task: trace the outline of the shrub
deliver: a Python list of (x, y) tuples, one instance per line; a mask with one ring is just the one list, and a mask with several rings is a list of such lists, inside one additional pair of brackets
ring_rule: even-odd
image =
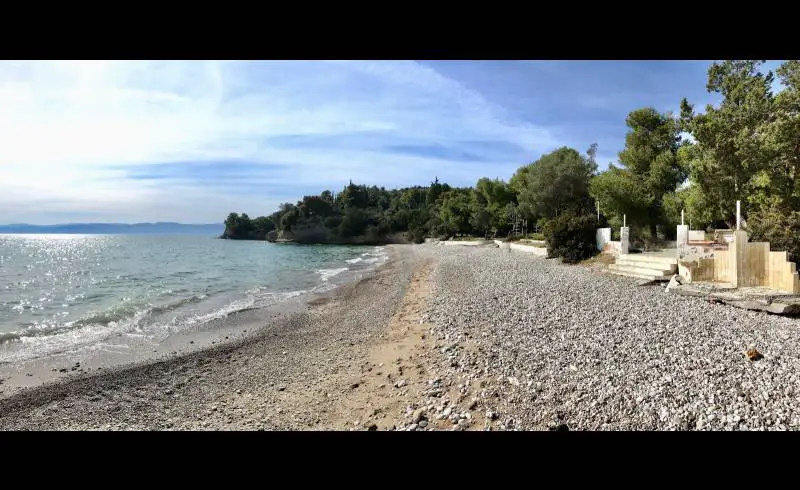
[(545, 235), (542, 233), (531, 233), (529, 236), (530, 239), (535, 240), (545, 240)]
[(769, 208), (750, 213), (747, 220), (750, 233), (750, 241), (769, 241), (771, 251), (788, 251), (789, 260), (797, 263), (800, 259), (800, 222), (800, 211), (786, 211)]
[(408, 239), (414, 243), (419, 244), (424, 243), (426, 234), (424, 230), (420, 228), (415, 228), (408, 231)]
[(564, 263), (575, 263), (593, 256), (597, 254), (596, 245), (596, 237), (597, 221), (595, 216), (587, 215), (562, 214), (558, 217), (547, 222), (544, 232), (548, 246), (548, 257), (561, 257)]

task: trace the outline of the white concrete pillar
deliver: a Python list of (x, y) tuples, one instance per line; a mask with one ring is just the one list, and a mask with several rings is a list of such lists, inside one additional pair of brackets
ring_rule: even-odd
[(624, 226), (620, 228), (620, 254), (629, 254), (629, 227)]
[(740, 210), (740, 200), (736, 200), (736, 231), (740, 230), (740, 223), (741, 219)]
[(683, 257), (688, 246), (689, 236), (689, 226), (681, 224), (682, 225), (677, 225), (677, 241), (676, 239), (677, 253), (679, 258)]
[(607, 243), (611, 241), (611, 228), (599, 228), (596, 233), (597, 251), (603, 251)]

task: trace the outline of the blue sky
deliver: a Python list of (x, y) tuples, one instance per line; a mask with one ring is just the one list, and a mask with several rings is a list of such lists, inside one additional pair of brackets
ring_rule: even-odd
[(241, 61), (5, 61), (0, 66), (0, 223), (26, 222), (37, 224), (97, 221), (137, 222), (142, 221), (221, 222), (229, 211), (247, 212), (252, 216), (271, 213), (279, 204), (327, 189), (338, 190), (352, 178), (355, 182), (394, 187), (428, 183), (435, 177), (452, 185), (471, 185), (481, 176), (509, 178), (518, 167), (564, 145), (583, 151), (597, 141), (599, 164), (605, 168), (623, 147), (627, 112), (645, 106), (675, 111), (684, 95), (700, 109), (714, 99), (705, 90), (708, 61), (580, 61), (482, 62), (460, 61), (251, 62)]

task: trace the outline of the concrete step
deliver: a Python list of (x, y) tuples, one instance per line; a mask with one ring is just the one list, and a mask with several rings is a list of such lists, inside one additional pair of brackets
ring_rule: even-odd
[(621, 254), (616, 257), (617, 263), (655, 264), (664, 264), (677, 265), (677, 257), (671, 256), (640, 254)]
[(668, 268), (672, 267), (677, 266), (677, 260), (672, 261), (660, 260), (652, 261), (654, 260), (647, 260), (631, 259), (623, 255), (615, 258), (615, 263), (624, 264), (633, 266), (637, 266), (653, 268)]
[(626, 264), (615, 263), (608, 266), (609, 270), (623, 272), (644, 274), (658, 276), (672, 276), (676, 271), (668, 265), (652, 265), (648, 264), (645, 266)]
[(621, 261), (616, 261), (613, 268), (636, 269), (646, 273), (655, 274), (672, 274), (677, 273), (677, 264), (654, 263)]
[(617, 270), (608, 269), (607, 273), (611, 274), (645, 280), (660, 281), (669, 281), (672, 276), (662, 276), (644, 273), (628, 272)]

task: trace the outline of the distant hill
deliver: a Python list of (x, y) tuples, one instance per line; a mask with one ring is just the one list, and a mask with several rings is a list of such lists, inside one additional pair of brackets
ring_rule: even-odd
[(167, 222), (158, 222), (156, 223), (138, 223), (134, 224), (114, 223), (83, 223), (48, 225), (15, 224), (5, 225), (0, 225), (0, 234), (113, 234), (136, 235), (187, 235), (218, 236), (224, 232), (225, 228), (224, 224), (186, 224)]

